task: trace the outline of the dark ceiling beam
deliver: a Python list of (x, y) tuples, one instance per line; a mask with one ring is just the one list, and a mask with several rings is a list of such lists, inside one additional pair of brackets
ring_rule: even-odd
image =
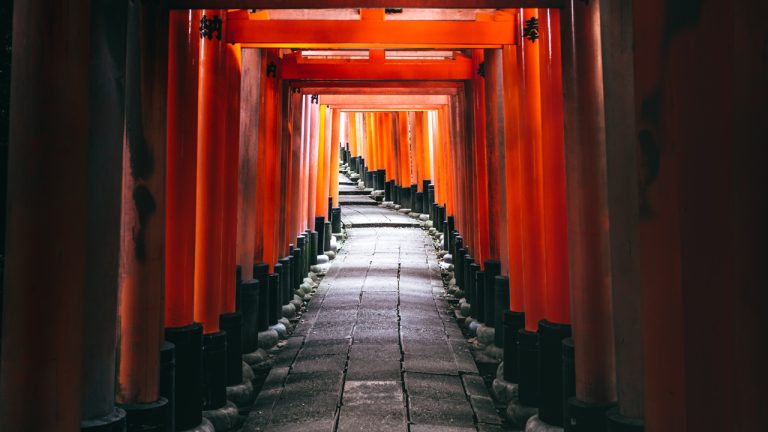
[(458, 8), (496, 9), (515, 8), (561, 8), (564, 0), (329, 0), (325, 1), (309, 0), (169, 0), (168, 4), (173, 9), (317, 9), (340, 8)]

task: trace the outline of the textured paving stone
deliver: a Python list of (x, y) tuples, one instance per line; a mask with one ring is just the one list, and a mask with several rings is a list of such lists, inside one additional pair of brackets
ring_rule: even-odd
[(484, 396), (470, 396), (471, 404), (479, 423), (494, 424), (501, 425), (501, 420), (495, 408), (494, 402), (490, 397)]
[[(347, 238), (285, 347), (274, 352), (275, 368), (271, 371), (243, 431), (375, 431), (458, 432), (498, 426), (500, 422), (478, 376), (465, 373), (477, 373), (470, 350), (446, 301), (431, 239), (420, 229), (398, 227), (402, 224), (417, 228), (418, 222), (408, 216), (375, 206), (342, 206), (342, 218), (347, 227)], [(370, 199), (364, 195), (354, 199)]]
[(461, 379), (457, 376), (437, 375), (406, 372), (404, 375), (406, 391), (410, 397), (416, 397), (429, 398), (438, 400), (447, 399), (453, 399), (466, 400), (466, 396), (464, 392)]
[(456, 399), (440, 400), (429, 398), (409, 397), (408, 401), (411, 421), (415, 424), (444, 425), (447, 426), (474, 426), (474, 421), (473, 411), (469, 401)]
[(462, 380), (464, 387), (466, 393), (470, 396), (490, 397), (488, 390), (482, 377), (479, 376), (479, 375), (469, 374), (462, 375)]

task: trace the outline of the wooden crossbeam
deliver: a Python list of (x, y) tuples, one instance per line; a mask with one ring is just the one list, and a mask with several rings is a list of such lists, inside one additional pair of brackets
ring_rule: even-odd
[(512, 23), (503, 21), (385, 21), (369, 20), (363, 21), (345, 20), (254, 20), (243, 18), (243, 14), (229, 14), (226, 32), (227, 41), (231, 43), (242, 43), (246, 47), (311, 48), (494, 48), (515, 43), (516, 29)]
[(452, 81), (291, 81), (291, 87), (301, 89), (302, 93), (325, 95), (345, 95), (349, 94), (364, 95), (456, 95), (460, 86), (464, 86), (462, 82)]
[(313, 9), (352, 8), (442, 8), (459, 9), (466, 8), (489, 9), (516, 8), (561, 8), (564, 0), (328, 0), (324, 1), (308, 0), (168, 0), (169, 6), (174, 9)]
[(396, 61), (379, 61), (375, 60), (339, 61), (303, 60), (296, 55), (285, 56), (281, 63), (280, 72), (282, 78), (288, 80), (406, 80), (419, 81), (464, 80), (471, 79), (474, 72), (471, 59), (461, 56), (446, 60)]

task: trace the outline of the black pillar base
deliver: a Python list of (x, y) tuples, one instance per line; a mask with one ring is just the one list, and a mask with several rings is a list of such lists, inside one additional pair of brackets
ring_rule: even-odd
[(126, 432), (170, 432), (170, 424), (169, 420), (170, 416), (168, 402), (165, 398), (161, 398), (155, 402), (143, 404), (119, 405), (126, 413)]
[(221, 314), (219, 318), (219, 325), (221, 330), (227, 334), (226, 359), (226, 386), (240, 385), (243, 381), (242, 370), (242, 324), (243, 326), (242, 315), (240, 312)]
[(126, 424), (126, 413), (122, 408), (114, 407), (112, 412), (105, 416), (100, 418), (81, 421), (80, 428), (81, 432), (125, 432)]
[[(485, 296), (488, 295), (488, 290), (485, 286), (485, 272), (480, 272), (478, 275), (477, 281), (475, 284), (475, 290), (474, 294), (475, 296), (472, 300), (472, 307), (471, 314), (473, 318), (484, 324), (488, 324), (485, 318), (485, 307), (483, 306), (485, 303)], [(482, 273), (483, 277), (481, 280), (479, 276)]]
[(176, 430), (184, 430), (194, 428), (202, 422), (201, 384), (200, 380), (201, 372), (202, 326), (199, 322), (182, 327), (165, 328), (165, 339), (175, 345), (175, 358), (174, 421)]
[[(469, 255), (465, 255), (463, 262), (464, 285), (463, 286), (464, 293), (467, 300), (469, 302), (471, 298), (472, 292), (474, 288), (475, 273), (473, 271), (474, 258)], [(479, 269), (479, 266), (474, 267)]]
[(308, 259), (309, 257), (309, 266), (317, 265), (317, 260), (319, 240), (319, 233), (315, 231), (311, 231), (310, 233), (309, 254)]
[[(493, 310), (494, 327), (496, 328), (494, 344), (498, 347), (503, 347), (504, 342), (503, 323), (503, 312), (509, 308), (510, 301), (509, 286), (509, 278), (506, 276), (498, 276), (498, 275), (493, 278), (494, 290), (494, 300), (491, 305), (486, 304)], [(494, 272), (496, 269), (492, 269)], [(498, 268), (500, 271), (500, 266)]]
[(323, 239), (324, 239), (322, 252), (330, 251), (331, 249), (331, 222), (327, 220), (324, 224), (324, 235)]
[(606, 431), (606, 411), (615, 405), (612, 404), (608, 405), (603, 405), (593, 404), (579, 400), (574, 397), (570, 397), (567, 402), (567, 406), (568, 418), (565, 422), (565, 431), (570, 432), (581, 432)]
[(317, 233), (317, 247), (315, 255), (319, 255), (323, 253), (326, 249), (324, 248), (326, 243), (325, 239), (326, 235), (328, 235), (331, 233), (326, 233), (325, 228), (325, 216), (315, 216), (315, 230)]
[(292, 251), (293, 256), (292, 271), (293, 279), (291, 285), (293, 291), (299, 288), (303, 279), (302, 275), (301, 275), (303, 267), (302, 253), (302, 249), (297, 248)]
[(160, 378), (159, 395), (168, 401), (169, 423), (169, 430), (175, 431), (175, 345), (169, 341), (164, 341), (161, 347), (160, 356)]
[(202, 381), (203, 387), (202, 392), (203, 410), (214, 410), (223, 407), (226, 403), (227, 347), (227, 336), (225, 332), (221, 331), (203, 335), (203, 343), (202, 358), (203, 370)]
[[(280, 275), (276, 273), (271, 273), (268, 278), (269, 282), (270, 297), (269, 314), (269, 321), (270, 325), (275, 325), (281, 317), (282, 307), (282, 295), (280, 287)], [(281, 264), (276, 264), (276, 266)]]
[(341, 208), (337, 207), (332, 209), (332, 216), (331, 220), (332, 226), (332, 233), (336, 233), (338, 234), (342, 232), (341, 213)]
[(292, 298), (291, 288), (293, 260), (293, 256), (287, 256), (279, 260), (282, 267), (281, 277), (282, 304), (288, 304)]
[(540, 393), (539, 416), (542, 421), (554, 426), (563, 426), (563, 393), (562, 360), (562, 341), (571, 335), (571, 325), (553, 323), (543, 319), (539, 323), (540, 371)]
[(524, 313), (507, 310), (503, 314), (503, 332), (504, 342), (503, 346), (504, 354), (504, 359), (503, 376), (505, 381), (512, 383), (518, 383), (518, 334), (524, 327)]
[[(575, 397), (575, 353), (573, 341), (572, 337), (569, 337), (562, 340), (562, 375), (563, 383), (562, 390), (564, 413), (564, 419), (565, 427), (568, 428), (569, 418), (570, 418), (568, 401), (571, 397)], [(600, 429), (605, 431), (605, 428)]]
[(520, 403), (529, 406), (538, 407), (539, 403), (539, 337), (538, 333), (521, 329), (518, 333), (518, 396)]
[(423, 192), (417, 192), (415, 193), (414, 206), (412, 207), (412, 211), (420, 214), (424, 212), (423, 209), (423, 204), (424, 200), (423, 196)]
[(607, 424), (607, 428), (608, 432), (644, 432), (644, 420), (639, 418), (631, 418), (621, 415), (618, 407), (613, 407), (606, 412)]
[(235, 287), (235, 300), (236, 310), (241, 310), (241, 294), (242, 272), (242, 267), (239, 265), (236, 266), (235, 278), (236, 282)]
[(267, 330), (269, 328), (270, 320), (269, 322), (270, 314), (269, 315), (270, 298), (271, 294), (269, 286), (269, 266), (264, 263), (259, 263), (253, 265), (253, 276), (259, 283), (259, 296), (257, 320), (257, 329), (259, 332)]
[[(464, 264), (465, 258), (467, 254), (467, 249), (463, 248), (458, 248), (456, 253), (453, 258), (454, 264), (454, 277), (456, 281), (456, 285), (460, 287), (463, 291), (466, 287), (464, 283)], [(460, 237), (456, 239), (457, 245), (460, 241)]]
[[(241, 288), (242, 293), (241, 302), (242, 324), (242, 348), (243, 353), (250, 353), (256, 351), (258, 347), (258, 336), (260, 301), (260, 285), (258, 280), (254, 280), (242, 281)], [(189, 427), (195, 427), (198, 423)]]

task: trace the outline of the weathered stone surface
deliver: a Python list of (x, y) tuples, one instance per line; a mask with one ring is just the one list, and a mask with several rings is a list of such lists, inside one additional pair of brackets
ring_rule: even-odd
[(520, 404), (517, 399), (513, 399), (512, 401), (508, 402), (505, 414), (506, 419), (514, 426), (520, 428), (524, 428), (530, 418), (539, 413), (537, 408)]
[(516, 383), (512, 383), (502, 380), (504, 379), (495, 378), (492, 384), (492, 389), (494, 397), (501, 403), (507, 403), (518, 398), (518, 386)]
[(227, 402), (224, 407), (216, 410), (210, 410), (202, 412), (203, 417), (211, 423), (216, 431), (228, 431), (239, 426), (239, 411), (236, 405), (231, 402)]
[(525, 429), (526, 432), (562, 432), (565, 430), (561, 427), (550, 425), (542, 421), (537, 414), (533, 416), (527, 421)]
[(215, 428), (214, 430), (214, 425), (208, 420), (209, 419), (203, 418), (201, 424), (194, 428), (183, 431), (184, 432), (216, 432)]
[(259, 348), (266, 350), (276, 345), (279, 340), (279, 336), (277, 331), (273, 329), (269, 329), (258, 333), (258, 344)]
[(470, 398), (471, 404), (479, 423), (502, 425), (502, 422), (496, 410), (492, 398), (485, 396), (476, 396), (472, 395)]
[[(269, 352), (268, 359), (256, 353), (251, 359), (275, 364), (267, 376), (243, 431), (325, 430), (354, 431), (464, 431), (500, 423), (488, 406), (488, 394), (477, 372), (469, 345), (464, 339), (443, 288), (443, 281), (453, 276), (439, 266), (434, 241), (423, 230), (398, 226), (418, 227), (421, 223), (381, 206), (345, 206), (341, 208), (347, 237), (324, 277), (319, 265), (315, 267), (292, 304), (297, 313), (305, 307), (291, 336)], [(303, 298), (313, 299), (302, 306)]]
[(484, 345), (491, 345), (494, 343), (495, 333), (495, 328), (489, 327), (482, 325), (477, 329), (477, 338), (480, 343)]
[(253, 385), (250, 380), (244, 380), (244, 383), (234, 386), (230, 386), (226, 388), (227, 400), (232, 402), (239, 408), (249, 407), (253, 401)]

